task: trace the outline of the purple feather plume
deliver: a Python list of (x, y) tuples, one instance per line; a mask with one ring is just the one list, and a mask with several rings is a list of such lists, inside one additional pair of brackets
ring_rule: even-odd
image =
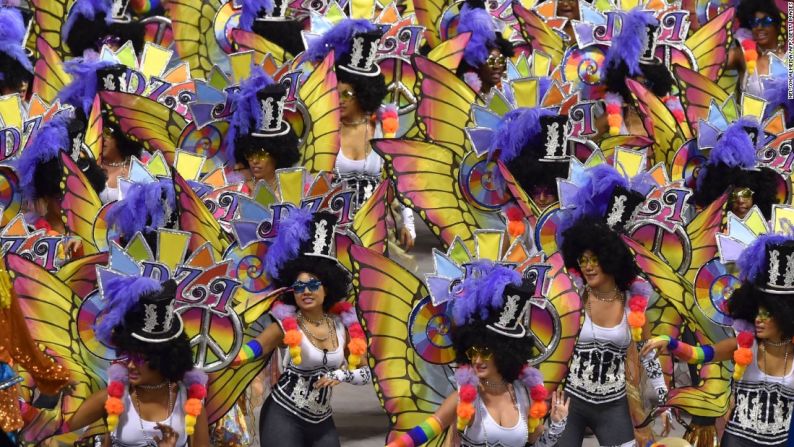
[(108, 212), (106, 220), (109, 226), (117, 229), (126, 238), (131, 238), (138, 232), (154, 231), (167, 223), (171, 212), (176, 207), (174, 190), (170, 180), (164, 179), (156, 182), (146, 183), (136, 183), (131, 186), (123, 199), (115, 203)]
[(506, 163), (518, 157), (521, 153), (524, 147), (542, 134), (542, 129), (540, 123), (540, 118), (546, 116), (556, 116), (556, 113), (546, 109), (538, 108), (518, 108), (507, 113), (502, 119), (495, 132), (495, 136), (490, 151), (499, 150), (499, 159)]
[(126, 366), (120, 363), (114, 363), (110, 365), (107, 371), (108, 381), (110, 382), (112, 381), (124, 383), (128, 383), (128, 378), (129, 374), (128, 370)]
[(455, 324), (462, 325), (475, 318), (486, 320), (491, 310), (500, 308), (504, 302), (503, 293), (506, 286), (510, 284), (518, 286), (521, 282), (521, 276), (517, 271), (490, 261), (476, 261), (472, 268), (480, 273), (475, 277), (466, 278), (461, 285), (462, 295), (454, 300), (452, 312)]
[(571, 200), (574, 214), (574, 220), (587, 216), (600, 217), (605, 215), (610, 200), (615, 187), (620, 186), (625, 188), (629, 188), (629, 181), (615, 169), (609, 165), (603, 164), (593, 167), (587, 171), (587, 178), (585, 182)]
[(34, 175), (38, 164), (47, 162), (57, 157), (61, 150), (69, 147), (68, 125), (72, 117), (70, 112), (60, 112), (38, 130), (30, 143), (23, 151), (16, 163), (16, 167), (19, 174), (19, 183), (24, 199), (31, 199), (35, 197)]
[(536, 368), (526, 365), (521, 371), (519, 376), (519, 380), (529, 389), (535, 386), (543, 384), (543, 376), (541, 372)]
[(109, 344), (114, 328), (123, 324), (126, 314), (137, 305), (141, 297), (158, 292), (163, 288), (157, 280), (147, 277), (140, 277), (136, 276), (130, 277), (124, 277), (114, 277), (103, 284), (103, 296), (108, 310), (99, 322), (94, 326), (95, 334), (100, 341)]
[(113, 62), (84, 57), (79, 57), (63, 63), (64, 70), (72, 76), (72, 82), (63, 88), (58, 96), (62, 103), (69, 104), (77, 108), (81, 109), (87, 117), (90, 113), (94, 99), (97, 93), (97, 85), (98, 81), (96, 73), (100, 69), (115, 65)]
[(638, 277), (638, 278), (633, 281), (630, 286), (630, 295), (639, 295), (645, 297), (650, 297), (653, 291), (652, 287), (648, 281)]
[(478, 66), (485, 62), (489, 56), (490, 52), (489, 47), (493, 45), (496, 39), (496, 35), (494, 23), (492, 17), (484, 8), (475, 7), (471, 7), (466, 3), (460, 10), (459, 21), (457, 29), (458, 33), (470, 32), (471, 36), (469, 41), (464, 50), (464, 58), (466, 63), (474, 67)]
[(378, 28), (369, 21), (364, 19), (344, 19), (320, 37), (310, 44), (305, 53), (305, 59), (314, 62), (318, 62), (324, 59), (331, 50), (335, 52), (334, 57), (337, 62), (344, 55), (350, 52), (352, 39), (355, 34), (374, 31)]
[(17, 9), (11, 8), (2, 8), (0, 11), (0, 52), (4, 53), (16, 61), (26, 70), (32, 73), (33, 67), (23, 47), (23, 42), (26, 32), (25, 25), (21, 14)]
[(755, 282), (761, 272), (768, 268), (767, 263), (767, 246), (770, 244), (780, 244), (793, 240), (790, 236), (775, 234), (766, 234), (760, 236), (748, 247), (743, 251), (736, 263), (740, 271), (739, 276), (740, 280), (750, 282)]
[(618, 66), (621, 61), (625, 62), (628, 67), (629, 75), (634, 76), (641, 74), (639, 61), (643, 50), (644, 40), (646, 39), (648, 26), (658, 26), (659, 22), (650, 11), (643, 11), (639, 6), (630, 11), (622, 14), (622, 23), (620, 31), (618, 35), (613, 37), (611, 45), (606, 55), (605, 66), (609, 68)]
[(257, 93), (264, 88), (274, 84), (274, 82), (271, 77), (267, 75), (261, 67), (253, 67), (251, 76), (240, 84), (240, 89), (232, 95), (232, 103), (234, 108), (230, 122), (230, 126), (226, 135), (227, 159), (239, 162), (243, 160), (235, 160), (235, 140), (238, 135), (246, 135), (253, 131), (252, 126), (261, 126), (263, 118), (261, 108), (257, 99)]
[(273, 0), (242, 0), (242, 11), (239, 20), (239, 28), (249, 32), (252, 31), (252, 27), (255, 20), (261, 13), (263, 11), (271, 15), (275, 7)]
[(479, 383), (479, 379), (476, 373), (472, 367), (468, 365), (459, 365), (455, 372), (455, 380), (459, 387), (465, 385), (471, 385), (476, 387)]
[(715, 143), (710, 153), (708, 162), (702, 166), (696, 182), (697, 189), (700, 190), (710, 165), (724, 164), (730, 167), (736, 167), (749, 170), (754, 168), (756, 164), (755, 150), (756, 150), (750, 137), (744, 129), (746, 127), (751, 127), (755, 128), (758, 136), (759, 144), (763, 139), (763, 132), (756, 120), (752, 118), (744, 117), (731, 124)]
[(92, 21), (100, 14), (104, 13), (104, 19), (107, 25), (112, 23), (111, 1), (105, 0), (76, 0), (73, 4), (67, 16), (66, 21), (61, 30), (61, 35), (64, 41), (68, 38), (75, 23), (80, 16)]
[(296, 307), (291, 305), (285, 304), (279, 301), (275, 301), (273, 305), (270, 312), (276, 320), (282, 321), (287, 318), (295, 317), (296, 313)]
[(207, 374), (203, 371), (197, 368), (194, 368), (184, 374), (182, 381), (188, 389), (192, 385), (196, 384), (200, 384), (206, 386), (208, 379)]
[(737, 334), (740, 332), (748, 332), (755, 333), (755, 327), (754, 323), (745, 320), (739, 319), (734, 319), (733, 322), (732, 327)]
[(298, 256), (301, 245), (310, 238), (310, 226), (312, 219), (312, 212), (308, 209), (299, 208), (291, 210), (287, 218), (281, 221), (277, 229), (278, 233), (275, 239), (267, 251), (264, 262), (265, 264), (265, 270), (271, 279), (277, 279), (281, 268), (288, 262)]
[(466, 84), (474, 91), (478, 93), (482, 90), (482, 81), (477, 73), (473, 72), (467, 72), (463, 74), (463, 79)]

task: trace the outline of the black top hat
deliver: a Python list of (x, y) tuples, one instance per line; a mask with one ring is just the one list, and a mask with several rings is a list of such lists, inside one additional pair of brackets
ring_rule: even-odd
[(97, 91), (109, 91), (124, 92), (127, 82), (128, 84), (127, 74), (128, 68), (121, 64), (115, 64), (97, 70), (96, 74), (97, 78)]
[(569, 121), (567, 116), (556, 115), (554, 116), (544, 116), (540, 117), (540, 123), (542, 131), (542, 140), (545, 148), (539, 161), (564, 161), (568, 159), (567, 145), (569, 129)]
[(177, 286), (175, 280), (169, 280), (163, 283), (161, 291), (141, 297), (137, 305), (142, 307), (143, 313), (143, 319), (136, 319), (125, 323), (133, 337), (144, 342), (157, 343), (167, 342), (176, 338), (183, 333), (183, 322), (180, 315), (175, 310), (174, 306)]
[(492, 331), (505, 336), (515, 338), (523, 338), (526, 334), (526, 328), (523, 323), (529, 318), (527, 314), (530, 304), (530, 300), (535, 290), (535, 282), (530, 278), (524, 278), (519, 286), (508, 284), (505, 288), (503, 294), (504, 303), (501, 309), (497, 312), (492, 312), (486, 323), (486, 327)]
[(660, 61), (655, 56), (655, 52), (659, 35), (661, 30), (661, 27), (650, 25), (646, 27), (645, 38), (643, 42), (643, 51), (640, 56), (640, 63), (654, 63)]
[(86, 125), (82, 120), (76, 117), (70, 119), (67, 125), (68, 143), (68, 147), (62, 149), (69, 154), (73, 161), (77, 161), (80, 157), (81, 153), (86, 149), (84, 142), (84, 138)]
[(379, 31), (370, 31), (372, 32), (359, 33), (355, 34), (351, 40), (351, 47), (348, 53), (340, 57), (337, 65), (341, 69), (351, 73), (366, 76), (376, 76), (380, 74), (380, 67), (376, 62), (379, 44), (383, 33)]
[(634, 219), (645, 199), (644, 195), (636, 191), (625, 188), (617, 185), (614, 189), (607, 208), (605, 219), (607, 224), (612, 230), (621, 231)]
[(277, 83), (268, 86), (257, 92), (257, 101), (258, 99), (261, 115), (261, 122), (256, 123), (257, 128), (252, 134), (252, 136), (266, 138), (278, 136), (287, 134), (291, 129), (290, 125), (283, 119), (285, 106), (287, 99), (287, 88), (281, 84)]
[(337, 220), (337, 216), (327, 211), (320, 211), (313, 214), (311, 223), (309, 227), (309, 238), (300, 245), (299, 253), (305, 256), (319, 257), (336, 260), (334, 246), (334, 236)]
[(794, 241), (789, 240), (781, 243), (767, 243), (766, 248), (766, 261), (765, 268), (762, 269), (756, 280), (757, 287), (764, 292), (775, 294), (789, 294), (794, 293)]

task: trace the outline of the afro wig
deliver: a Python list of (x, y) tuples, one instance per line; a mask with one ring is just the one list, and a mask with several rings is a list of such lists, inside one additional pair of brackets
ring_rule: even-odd
[[(512, 58), (515, 52), (513, 44), (503, 37), (502, 33), (496, 33), (495, 40), (486, 46), (489, 53), (495, 49), (506, 58)], [(471, 65), (462, 59), (456, 71), (456, 76), (461, 77), (468, 72), (479, 70), (480, 66)]]
[(781, 12), (774, 3), (773, 0), (741, 0), (736, 10), (736, 16), (742, 28), (752, 29), (751, 21), (755, 16), (756, 13), (764, 13), (770, 17), (777, 20), (778, 24), (782, 22), (783, 16)]
[[(32, 198), (44, 198), (61, 199), (63, 192), (60, 187), (62, 172), (60, 161), (58, 158), (53, 158), (47, 161), (37, 164), (34, 168), (33, 185), (34, 193)], [(103, 170), (98, 165), (95, 160), (85, 157), (81, 157), (75, 162), (86, 177), (92, 187), (98, 194), (103, 191), (106, 185), (107, 177)]]
[[(659, 97), (663, 97), (671, 93), (674, 82), (672, 75), (667, 67), (661, 63), (653, 63), (651, 64), (640, 64), (640, 69), (642, 73), (641, 81), (653, 94)], [(620, 94), (624, 101), (629, 102), (632, 98), (631, 93), (626, 83), (626, 79), (630, 79), (628, 66), (625, 62), (621, 61), (614, 66), (607, 68), (606, 73), (605, 80), (607, 91)]]
[(16, 92), (20, 91), (24, 83), (30, 84), (34, 75), (15, 59), (4, 53), (0, 53), (0, 72), (2, 75), (0, 78), (0, 91)]
[(288, 19), (282, 20), (258, 20), (254, 21), (252, 29), (257, 34), (282, 48), (293, 56), (302, 52), (305, 48), (301, 33), (303, 29), (302, 25), (296, 20)]
[(520, 156), (515, 159), (507, 163), (506, 166), (523, 190), (531, 196), (537, 188), (541, 188), (551, 191), (557, 196), (557, 178), (567, 178), (569, 169), (569, 162), (565, 161), (543, 162), (537, 160), (530, 157)]
[(735, 319), (753, 322), (758, 314), (758, 309), (762, 307), (768, 310), (782, 334), (782, 339), (792, 339), (794, 335), (794, 300), (791, 296), (771, 294), (761, 291), (748, 282), (743, 282), (741, 286), (734, 291), (727, 303), (730, 316)]
[(517, 380), (523, 368), (532, 354), (533, 344), (530, 338), (515, 338), (503, 336), (488, 329), (485, 322), (478, 320), (461, 326), (453, 326), (451, 333), (452, 340), (456, 355), (456, 361), (458, 365), (468, 364), (472, 362), (466, 357), (466, 352), (470, 347), (488, 348), (494, 355), (494, 362), (499, 373), (505, 381), (510, 382)]
[(288, 168), (294, 166), (300, 159), (300, 154), (298, 148), (299, 140), (292, 128), (286, 134), (269, 137), (257, 137), (250, 134), (241, 135), (237, 136), (234, 145), (234, 156), (236, 161), (248, 167), (247, 157), (258, 152), (263, 151), (275, 158), (276, 162), (276, 169)]
[(731, 167), (721, 162), (701, 170), (702, 181), (698, 181), (699, 186), (693, 195), (693, 202), (700, 207), (706, 207), (728, 190), (734, 188), (750, 188), (753, 192), (753, 202), (768, 220), (771, 216), (772, 205), (778, 202), (776, 192), (779, 175), (771, 169), (764, 167), (757, 171), (745, 170), (739, 167)]
[[(185, 374), (193, 368), (193, 355), (187, 335), (183, 332), (176, 338), (165, 343), (155, 343), (145, 342), (133, 337), (131, 331), (127, 330), (125, 324), (115, 328), (111, 337), (111, 341), (117, 352), (127, 354), (141, 354), (146, 360), (148, 367), (160, 373), (168, 380), (174, 382), (182, 380)], [(145, 316), (143, 305), (139, 305), (126, 314), (125, 321), (143, 320)]]
[(355, 93), (355, 98), (363, 111), (369, 114), (375, 113), (382, 104), (388, 92), (384, 77), (382, 73), (375, 76), (365, 76), (351, 73), (345, 70), (336, 68), (337, 83), (346, 83), (352, 86)]
[[(300, 255), (296, 258), (286, 262), (279, 270), (279, 277), (273, 281), (277, 287), (289, 287), (294, 283), (301, 272), (309, 273), (321, 281), (325, 292), (323, 308), (326, 312), (336, 303), (345, 299), (350, 290), (351, 279), (349, 274), (333, 259)], [(290, 291), (282, 295), (281, 301), (289, 305), (296, 305), (294, 293)]]
[(584, 252), (589, 250), (598, 258), (599, 264), (603, 272), (614, 277), (616, 284), (621, 291), (629, 290), (630, 285), (640, 272), (634, 260), (634, 256), (622, 240), (619, 234), (611, 230), (603, 220), (590, 217), (586, 217), (578, 220), (562, 233), (563, 241), (560, 249), (563, 255), (565, 265), (568, 269), (579, 270), (578, 261)]

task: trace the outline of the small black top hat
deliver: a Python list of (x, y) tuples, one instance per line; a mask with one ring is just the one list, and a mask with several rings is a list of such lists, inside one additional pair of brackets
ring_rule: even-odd
[(167, 342), (176, 338), (183, 333), (183, 322), (180, 315), (175, 310), (174, 306), (177, 286), (175, 280), (168, 280), (162, 284), (161, 291), (141, 297), (137, 306), (142, 306), (143, 318), (125, 322), (133, 338), (146, 342), (155, 343)]
[(645, 39), (643, 42), (643, 51), (640, 57), (640, 63), (653, 63), (660, 61), (655, 56), (655, 52), (659, 35), (661, 30), (661, 27), (650, 25), (646, 27)]
[(527, 320), (527, 313), (529, 309), (531, 299), (535, 289), (535, 283), (530, 279), (524, 278), (519, 286), (515, 286), (510, 284), (505, 287), (503, 294), (504, 303), (501, 309), (497, 312), (492, 312), (487, 322), (486, 327), (490, 330), (502, 335), (514, 338), (523, 338), (526, 334), (526, 328), (523, 323)]
[(540, 117), (540, 123), (542, 131), (542, 139), (544, 146), (544, 151), (539, 161), (563, 161), (568, 159), (567, 146), (569, 127), (568, 116), (554, 115), (556, 116), (544, 116)]
[(341, 57), (337, 64), (339, 68), (354, 74), (373, 77), (380, 74), (380, 67), (376, 62), (378, 49), (382, 35), (381, 31), (370, 31), (372, 32), (359, 33), (355, 34), (351, 40), (351, 47), (349, 52)]
[(97, 81), (97, 90), (104, 91), (117, 91), (124, 92), (128, 81), (127, 78), (127, 74), (128, 68), (121, 64), (116, 64), (99, 69), (96, 73)]
[(607, 213), (605, 217), (606, 223), (612, 230), (621, 231), (634, 219), (646, 197), (638, 192), (633, 190), (627, 189), (621, 186), (615, 186), (607, 208)]
[(766, 262), (765, 266), (761, 271), (756, 281), (757, 287), (764, 292), (775, 294), (789, 294), (794, 293), (794, 241), (789, 240), (781, 243), (767, 243), (766, 247)]
[(287, 99), (287, 88), (281, 84), (276, 83), (268, 86), (257, 92), (257, 98), (261, 113), (261, 122), (256, 125), (257, 129), (252, 134), (252, 136), (266, 138), (283, 135), (287, 134), (291, 129), (290, 125), (283, 119), (285, 106)]

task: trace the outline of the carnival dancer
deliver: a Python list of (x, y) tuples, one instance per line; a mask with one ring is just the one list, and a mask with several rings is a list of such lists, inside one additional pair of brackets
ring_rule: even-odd
[[(563, 229), (561, 250), (567, 270), (580, 285), (585, 311), (585, 317), (570, 364), (565, 386), (566, 394), (572, 397), (568, 425), (559, 442), (560, 447), (581, 446), (586, 428), (592, 429), (601, 445), (620, 446), (635, 446), (634, 426), (630, 415), (626, 376), (628, 350), (633, 342), (639, 347), (649, 334), (644, 313), (652, 290), (648, 282), (639, 277), (640, 272), (631, 253), (619, 234), (630, 221), (643, 201), (647, 192), (641, 186), (641, 179), (634, 180), (633, 185), (609, 165), (600, 165), (587, 171), (587, 181), (575, 195), (566, 219), (572, 223)], [(641, 359), (651, 384), (655, 388), (660, 405), (666, 400), (667, 389), (660, 365), (653, 355)]]
[(5, 7), (0, 9), (0, 76), (0, 92), (3, 96), (18, 93), (25, 99), (27, 94), (28, 87), (32, 79), (33, 65), (24, 48), (24, 39), (26, 35), (26, 29), (21, 13), (15, 8)]
[(260, 69), (256, 69), (251, 77), (242, 82), (239, 90), (233, 98), (234, 109), (227, 138), (227, 146), (230, 152), (230, 158), (247, 171), (244, 175), (247, 193), (253, 194), (257, 183), (263, 181), (271, 191), (278, 193), (276, 170), (293, 166), (299, 161), (298, 137), (288, 122), (283, 119), (287, 90), (283, 85), (276, 83)]
[(296, 209), (278, 226), (278, 233), (265, 258), (266, 269), (276, 286), (287, 288), (270, 313), (278, 324), (271, 324), (259, 335), (244, 346), (236, 360), (239, 364), (269, 354), (278, 347), (289, 347), (289, 363), (264, 405), (260, 417), (260, 439), (262, 447), (274, 444), (296, 446), (340, 446), (340, 441), (333, 419), (330, 404), (332, 388), (342, 382), (366, 386), (370, 381), (371, 375), (365, 361), (366, 341), (352, 305), (345, 301), (351, 282), (350, 274), (334, 256), (334, 230), (337, 216), (325, 211), (312, 214), (308, 209)]
[(148, 277), (114, 276), (100, 283), (108, 310), (95, 327), (97, 339), (114, 348), (118, 356), (108, 370), (108, 387), (90, 396), (66, 424), (69, 432), (89, 425), (100, 419), (105, 419), (108, 431), (104, 445), (124, 447), (148, 447), (185, 446), (200, 447), (209, 446), (207, 418), (203, 403), (206, 392), (207, 375), (193, 367), (193, 359), (189, 341), (184, 331), (181, 317), (174, 309), (176, 284), (172, 279), (163, 283)]
[(100, 198), (103, 204), (120, 199), (120, 190), (119, 179), (129, 176), (132, 161), (132, 157), (141, 158), (143, 151), (142, 146), (128, 138), (118, 125), (112, 123), (103, 119), (102, 150), (100, 165), (107, 176), (105, 187), (100, 194)]
[(756, 205), (767, 219), (771, 218), (772, 205), (777, 202), (776, 195), (777, 183), (780, 176), (768, 167), (757, 167), (756, 151), (763, 146), (764, 133), (756, 118), (743, 117), (730, 125), (719, 137), (710, 152), (708, 161), (702, 166), (698, 174), (695, 193), (692, 198), (698, 208), (705, 208), (726, 191), (730, 193), (729, 208), (737, 217), (744, 218), (749, 212)]
[(549, 428), (544, 431), (542, 422), (547, 410), (547, 393), (540, 372), (526, 363), (532, 354), (532, 345), (523, 322), (535, 289), (534, 281), (523, 279), (519, 271), (488, 261), (480, 261), (467, 266), (468, 274), (458, 286), (460, 291), (454, 299), (452, 311), (454, 325), (451, 332), (457, 367), (455, 374), (458, 389), (448, 396), (436, 412), (421, 424), (391, 442), (388, 447), (420, 446), (455, 423), (461, 446), (489, 446), (522, 447), (526, 445), (553, 446), (565, 428), (569, 402), (560, 389), (553, 394)]
[[(330, 51), (334, 51), (336, 73), (340, 98), (341, 120), (342, 127), (340, 131), (341, 145), (336, 158), (336, 169), (341, 181), (347, 182), (357, 192), (357, 205), (363, 204), (382, 179), (383, 160), (372, 148), (370, 141), (375, 138), (393, 137), (398, 128), (396, 108), (388, 107), (381, 110), (382, 103), (387, 93), (385, 79), (376, 60), (378, 46), (382, 35), (375, 25), (366, 20), (345, 19), (309, 45), (305, 54), (306, 59), (315, 62), (322, 60)], [(397, 230), (399, 243), (406, 251), (413, 247), (416, 236), (413, 211), (409, 208), (400, 206), (401, 224)]]
[(484, 96), (489, 94), (494, 87), (499, 87), (506, 72), (507, 62), (514, 54), (514, 47), (497, 29), (493, 18), (487, 11), (483, 0), (466, 0), (461, 8), (457, 33), (470, 32), (471, 36), (469, 41), (464, 50), (464, 56), (456, 72), (457, 76), (461, 78), (478, 93)]
[(690, 346), (674, 338), (663, 336), (651, 340), (643, 349), (643, 354), (665, 349), (677, 357), (694, 364), (734, 360), (735, 404), (721, 441), (723, 447), (786, 446), (794, 405), (794, 303), (794, 289), (789, 279), (794, 268), (794, 237), (770, 234), (761, 236), (743, 252), (737, 262), (740, 272), (741, 286), (735, 290), (728, 301), (728, 311), (734, 322), (736, 337), (725, 339), (714, 345)]
[(129, 40), (137, 53), (140, 54), (143, 50), (145, 29), (143, 24), (136, 20), (132, 20), (126, 9), (130, 0), (76, 0), (69, 9), (61, 34), (63, 40), (73, 57), (87, 56), (92, 52), (98, 53), (104, 45), (116, 50)]
[(764, 84), (763, 79), (768, 76), (773, 76), (776, 63), (781, 62), (778, 66), (785, 67), (783, 62), (786, 52), (786, 33), (784, 16), (772, 0), (744, 1), (739, 2), (736, 13), (740, 28), (736, 31), (736, 45), (730, 48), (726, 68), (739, 70), (739, 92), (763, 97)]

